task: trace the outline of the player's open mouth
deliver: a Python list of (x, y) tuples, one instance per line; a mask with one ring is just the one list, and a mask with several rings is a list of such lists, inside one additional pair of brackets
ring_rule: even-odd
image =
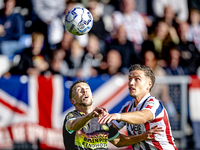
[(135, 88), (129, 88), (129, 91), (137, 90)]
[(82, 99), (86, 99), (89, 98), (89, 97), (90, 96), (86, 95), (82, 97), (84, 98)]

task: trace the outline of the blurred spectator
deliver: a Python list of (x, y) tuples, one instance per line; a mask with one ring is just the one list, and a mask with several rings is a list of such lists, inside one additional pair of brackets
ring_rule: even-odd
[(32, 45), (31, 47), (24, 50), (20, 56), (20, 60), (18, 64), (12, 68), (11, 67), (10, 73), (13, 74), (18, 74), (33, 75), (37, 75), (44, 74), (47, 70), (49, 67), (48, 58), (49, 58), (47, 54), (46, 55), (45, 50), (42, 50), (44, 42), (44, 36), (43, 34), (38, 32), (34, 32), (33, 34), (32, 32)]
[(57, 49), (56, 49), (52, 51), (51, 52), (50, 61), (50, 65), (49, 70), (51, 74), (59, 74), (65, 76), (69, 75), (68, 74), (68, 66), (66, 62), (65, 60), (64, 62), (64, 57), (66, 56), (66, 52), (63, 49), (59, 48)]
[(164, 8), (164, 14), (163, 19), (171, 28), (172, 26), (176, 28), (177, 26), (177, 22), (175, 16), (176, 18), (176, 15), (171, 5), (166, 5)]
[(127, 39), (127, 31), (125, 29), (124, 25), (120, 25), (116, 30), (116, 33), (109, 39), (107, 39), (107, 51), (112, 50), (110, 49), (114, 49), (116, 50), (120, 53), (122, 61), (121, 71), (122, 71), (125, 75), (127, 71), (128, 73), (128, 68), (129, 68), (131, 64), (139, 63), (140, 61), (140, 54), (136, 53), (134, 47), (133, 43)]
[(121, 68), (122, 62), (120, 53), (116, 50), (115, 49), (111, 49), (107, 54), (105, 60), (105, 62), (104, 60), (99, 68), (99, 70), (98, 74), (103, 75), (109, 75), (124, 74), (121, 72)]
[(197, 73), (197, 69), (200, 65), (200, 54), (198, 50), (194, 44), (194, 43), (187, 40), (186, 38), (187, 32), (188, 34), (189, 24), (186, 22), (181, 22), (178, 27), (178, 31), (180, 39), (180, 43), (178, 45), (181, 54), (180, 63), (182, 66), (186, 67), (189, 72), (190, 75), (196, 75)]
[(94, 34), (99, 38), (100, 42), (100, 47), (103, 51), (104, 50), (104, 46), (105, 46), (104, 40), (109, 34), (106, 29), (105, 26), (105, 24), (102, 16), (103, 12), (103, 7), (101, 3), (96, 0), (90, 0), (90, 1), (88, 5), (88, 9), (91, 13), (93, 17), (93, 26), (89, 33), (93, 33)]
[(188, 19), (188, 5), (187, 0), (180, 0), (182, 1), (178, 0), (153, 0), (153, 7), (154, 13), (156, 17), (161, 18), (164, 16), (164, 8), (168, 5), (170, 5), (173, 9), (177, 17), (176, 16), (176, 20), (177, 22), (182, 21), (187, 21)]
[(189, 9), (196, 9), (200, 11), (200, 0), (188, 0)]
[[(59, 74), (61, 74), (65, 76), (74, 77), (78, 77), (82, 78), (82, 77), (86, 78), (90, 77), (94, 77), (98, 75), (98, 73), (96, 69), (100, 66), (102, 59), (103, 61), (103, 56), (100, 52), (99, 42), (98, 38), (94, 35), (93, 34), (89, 34), (88, 44), (87, 45), (84, 50), (84, 48), (79, 44), (79, 41), (71, 36), (72, 34), (68, 32), (66, 32), (63, 39), (61, 43), (61, 49), (56, 50), (53, 54), (52, 59), (52, 65), (57, 66), (57, 71), (59, 68)], [(63, 56), (65, 57), (63, 61), (62, 55)]]
[[(177, 112), (174, 104), (169, 94), (169, 89), (168, 85), (164, 84), (155, 84), (154, 87), (154, 89), (152, 89), (151, 94), (152, 95), (160, 99), (165, 106), (167, 110), (168, 114), (170, 118), (177, 117)], [(153, 71), (155, 75), (156, 76), (161, 77), (165, 77), (166, 75), (166, 73), (164, 69), (157, 64), (157, 55), (155, 51), (155, 50), (148, 49), (143, 52), (143, 56), (142, 60), (143, 64), (150, 67)]]
[[(169, 26), (166, 22), (161, 20), (162, 21), (159, 21), (156, 27), (154, 32), (150, 35), (150, 40), (152, 40), (154, 44), (156, 52), (158, 53), (158, 59), (167, 60), (169, 54), (169, 50), (168, 50), (171, 45), (178, 44), (179, 40), (178, 36), (174, 36), (176, 37), (172, 36), (176, 34), (177, 33), (172, 33), (173, 31), (175, 32), (176, 30), (171, 30), (172, 32), (169, 31)], [(162, 64), (159, 63), (160, 65), (165, 66), (166, 64), (167, 63), (163, 63), (164, 61), (162, 63)]]
[(49, 43), (50, 44), (50, 48), (52, 49), (56, 47), (54, 46), (59, 43), (62, 39), (63, 34), (64, 30), (63, 21), (62, 23), (61, 15), (64, 13), (66, 6), (65, 0), (32, 0), (33, 5), (33, 9), (39, 19), (34, 22), (34, 30), (42, 32), (44, 34), (47, 41), (45, 42), (49, 42), (47, 43), (47, 47)]
[(168, 66), (164, 68), (168, 76), (169, 75), (188, 75), (189, 73), (187, 69), (187, 68), (184, 67), (180, 65), (180, 57), (181, 55), (179, 49), (176, 47), (171, 47), (169, 51)]
[(113, 33), (115, 33), (120, 25), (124, 25), (127, 35), (128, 40), (129, 40), (134, 43), (135, 49), (135, 50), (140, 51), (141, 49), (141, 45), (144, 39), (146, 39), (147, 33), (147, 28), (145, 24), (144, 20), (141, 14), (135, 10), (135, 0), (121, 0), (120, 3), (120, 11), (114, 11), (112, 15), (113, 19)]
[(189, 41), (193, 41), (197, 48), (200, 53), (200, 11), (196, 9), (194, 9), (190, 11), (190, 17), (189, 21), (190, 23), (188, 32), (187, 37), (187, 38)]
[(84, 57), (85, 57), (85, 61), (88, 63), (85, 63), (85, 65), (87, 64), (88, 67), (91, 68), (90, 71), (90, 76), (94, 76), (93, 77), (97, 75), (98, 74), (97, 71), (97, 67), (98, 69), (100, 65), (103, 60), (103, 55), (100, 50), (100, 45), (98, 37), (95, 35), (90, 33), (89, 36), (88, 43), (85, 49), (86, 53)]
[(176, 31), (178, 23), (176, 19), (176, 15), (174, 11), (174, 10), (171, 5), (166, 5), (164, 8), (164, 13), (163, 17), (159, 18), (156, 18), (155, 22), (154, 20), (154, 25), (150, 28), (154, 28), (152, 29), (156, 28), (154, 26), (155, 24), (156, 26), (159, 21), (163, 21), (167, 23), (169, 27), (169, 31), (171, 34), (175, 34), (171, 37), (175, 37), (173, 36), (177, 37), (177, 33)]
[(78, 40), (76, 39), (75, 38), (72, 42), (71, 46), (64, 60), (66, 61), (68, 66), (67, 67), (68, 71), (67, 76), (72, 77), (83, 77), (88, 76), (89, 71), (86, 68), (84, 71), (84, 60), (85, 52), (83, 48), (80, 44)]
[(61, 40), (60, 47), (66, 51), (66, 52), (70, 49), (72, 42), (75, 38), (75, 36), (69, 32), (67, 31), (65, 31), (63, 35), (62, 42)]
[(20, 14), (14, 13), (14, 9), (16, 2), (15, 0), (4, 0), (4, 5), (3, 9), (0, 10), (0, 48), (0, 53), (5, 55), (9, 57), (11, 60), (17, 51), (21, 52), (22, 51), (22, 47), (21, 46), (18, 42), (21, 36), (24, 34), (25, 30), (24, 25), (24, 21)]
[(147, 9), (148, 3), (147, 5), (147, 0), (135, 0), (136, 7), (135, 10), (142, 14), (147, 14), (147, 13), (148, 9), (147, 11), (148, 7)]
[(25, 22), (25, 33), (27, 34), (31, 34), (33, 32), (32, 28), (32, 24), (35, 20), (33, 19), (35, 19), (35, 15), (33, 11), (33, 9), (32, 0), (16, 0), (16, 4), (14, 10), (15, 13), (19, 13), (23, 18)]
[(151, 27), (153, 23), (154, 20), (152, 10), (152, 0), (135, 0), (135, 5), (136, 3), (135, 10), (137, 11), (141, 14), (147, 27)]

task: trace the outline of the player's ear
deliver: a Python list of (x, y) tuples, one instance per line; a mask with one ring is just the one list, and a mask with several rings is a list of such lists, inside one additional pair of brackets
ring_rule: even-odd
[(70, 101), (74, 106), (76, 104), (76, 100), (72, 99), (70, 99)]
[(149, 82), (149, 88), (148, 86), (149, 90), (152, 86), (152, 81)]

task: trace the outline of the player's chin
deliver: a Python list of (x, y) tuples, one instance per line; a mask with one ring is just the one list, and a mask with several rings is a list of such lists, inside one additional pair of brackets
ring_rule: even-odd
[(134, 93), (132, 92), (130, 92), (130, 96), (134, 98), (136, 97), (135, 91)]
[(92, 105), (92, 101), (83, 101), (82, 104), (84, 106), (91, 106)]

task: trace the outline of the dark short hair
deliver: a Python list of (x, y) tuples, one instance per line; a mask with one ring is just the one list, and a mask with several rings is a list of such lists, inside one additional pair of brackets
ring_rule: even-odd
[(86, 80), (81, 79), (79, 80), (78, 80), (74, 82), (73, 83), (70, 87), (69, 94), (69, 98), (72, 99), (72, 91), (74, 86), (79, 83), (84, 83), (88, 84), (88, 82), (84, 81)]
[(149, 78), (150, 78), (151, 82), (152, 80), (152, 85), (150, 89), (150, 92), (153, 86), (154, 86), (155, 80), (155, 76), (151, 68), (147, 66), (139, 64), (133, 64), (135, 65), (131, 65), (131, 67), (129, 69), (129, 73), (132, 71), (136, 70), (140, 70), (143, 71), (145, 76)]

